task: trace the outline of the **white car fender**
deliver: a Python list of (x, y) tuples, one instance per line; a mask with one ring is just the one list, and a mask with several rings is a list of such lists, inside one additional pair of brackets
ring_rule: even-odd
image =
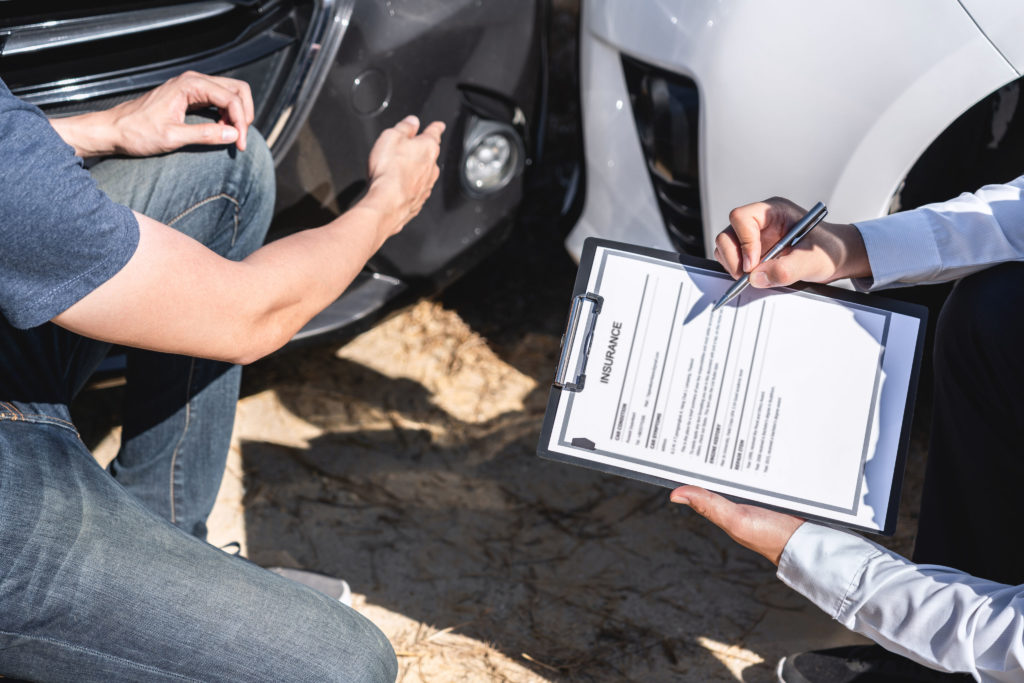
[(853, 3), (827, 3), (816, 0), (758, 1), (623, 2), (619, 0), (583, 0), (581, 40), (581, 84), (588, 185), (583, 212), (566, 245), (577, 257), (584, 237), (593, 235), (661, 247), (669, 244), (640, 147), (619, 56), (624, 54), (695, 80), (700, 93), (700, 181), (706, 252), (711, 253), (714, 235), (726, 225), (730, 208), (778, 193), (809, 206), (820, 199), (830, 207), (830, 220), (856, 220), (885, 214), (894, 191), (928, 145), (966, 109), (1019, 75), (955, 0), (875, 0)]
[(960, 0), (960, 3), (971, 16), (978, 26), (1019, 74), (1024, 74), (1024, 43), (1021, 39), (1021, 28), (1024, 24), (1024, 3), (1013, 0)]

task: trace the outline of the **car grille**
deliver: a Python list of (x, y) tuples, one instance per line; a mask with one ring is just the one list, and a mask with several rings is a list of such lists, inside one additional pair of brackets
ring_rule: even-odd
[(623, 55), (623, 67), (641, 145), (661, 214), (672, 243), (681, 251), (702, 257), (706, 255), (703, 233), (699, 180), (698, 135), (699, 97), (696, 84), (689, 78), (662, 70)]
[[(44, 109), (50, 115), (58, 116), (105, 108), (131, 98), (188, 69), (243, 79), (251, 85), (256, 106), (256, 125), (267, 134), (276, 129), (274, 139), (292, 137), (280, 131), (297, 105), (296, 96), (306, 85), (313, 59), (331, 60), (334, 55), (323, 44), (329, 32), (338, 33), (340, 8), (334, 0), (203, 0), (195, 2), (115, 2), (87, 5), (81, 2), (30, 2), (7, 0), (0, 3), (0, 75), (14, 94)], [(272, 148), (277, 158), (286, 150), (280, 149)], [(288, 127), (297, 128), (299, 116)], [(313, 97), (306, 86), (305, 97)], [(337, 34), (332, 46), (337, 49)]]

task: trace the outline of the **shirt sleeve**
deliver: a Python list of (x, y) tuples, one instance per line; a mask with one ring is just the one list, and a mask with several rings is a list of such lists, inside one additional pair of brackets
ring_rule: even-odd
[(927, 666), (950, 672), (967, 672), (984, 681), (1019, 681), (1024, 679), (1024, 586), (1010, 586), (980, 579), (950, 568), (933, 565), (918, 565), (860, 536), (807, 522), (800, 527), (787, 544), (779, 563), (778, 578), (813, 602), (846, 627), (868, 637), (888, 649)]
[(63, 141), (40, 110), (17, 99), (0, 82), (0, 244), (0, 313), (16, 328), (30, 328), (52, 319), (116, 274), (134, 254), (140, 235), (137, 221), (129, 208), (116, 204), (100, 190), (71, 147)]
[(1006, 184), (985, 186), (973, 194), (965, 193), (955, 199), (855, 224), (863, 238), (874, 278), (853, 281), (860, 290), (874, 290), (895, 286), (940, 282), (957, 279), (1002, 262), (1024, 260), (1024, 175)]

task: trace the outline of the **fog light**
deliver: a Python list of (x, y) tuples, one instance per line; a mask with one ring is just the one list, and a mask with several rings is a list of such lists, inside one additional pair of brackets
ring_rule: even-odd
[(515, 129), (508, 125), (497, 122), (474, 119), (468, 127), (465, 142), (462, 169), (462, 179), (467, 192), (474, 196), (481, 196), (493, 193), (505, 187), (522, 170), (524, 153), (522, 143)]

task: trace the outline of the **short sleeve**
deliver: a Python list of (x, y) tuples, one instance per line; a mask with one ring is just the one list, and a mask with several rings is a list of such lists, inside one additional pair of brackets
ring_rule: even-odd
[(19, 100), (0, 81), (0, 267), (0, 312), (13, 326), (24, 329), (37, 326), (64, 311), (117, 273), (133, 255), (139, 240), (139, 224), (129, 208), (112, 202), (97, 186), (72, 149), (60, 137), (40, 110)]

